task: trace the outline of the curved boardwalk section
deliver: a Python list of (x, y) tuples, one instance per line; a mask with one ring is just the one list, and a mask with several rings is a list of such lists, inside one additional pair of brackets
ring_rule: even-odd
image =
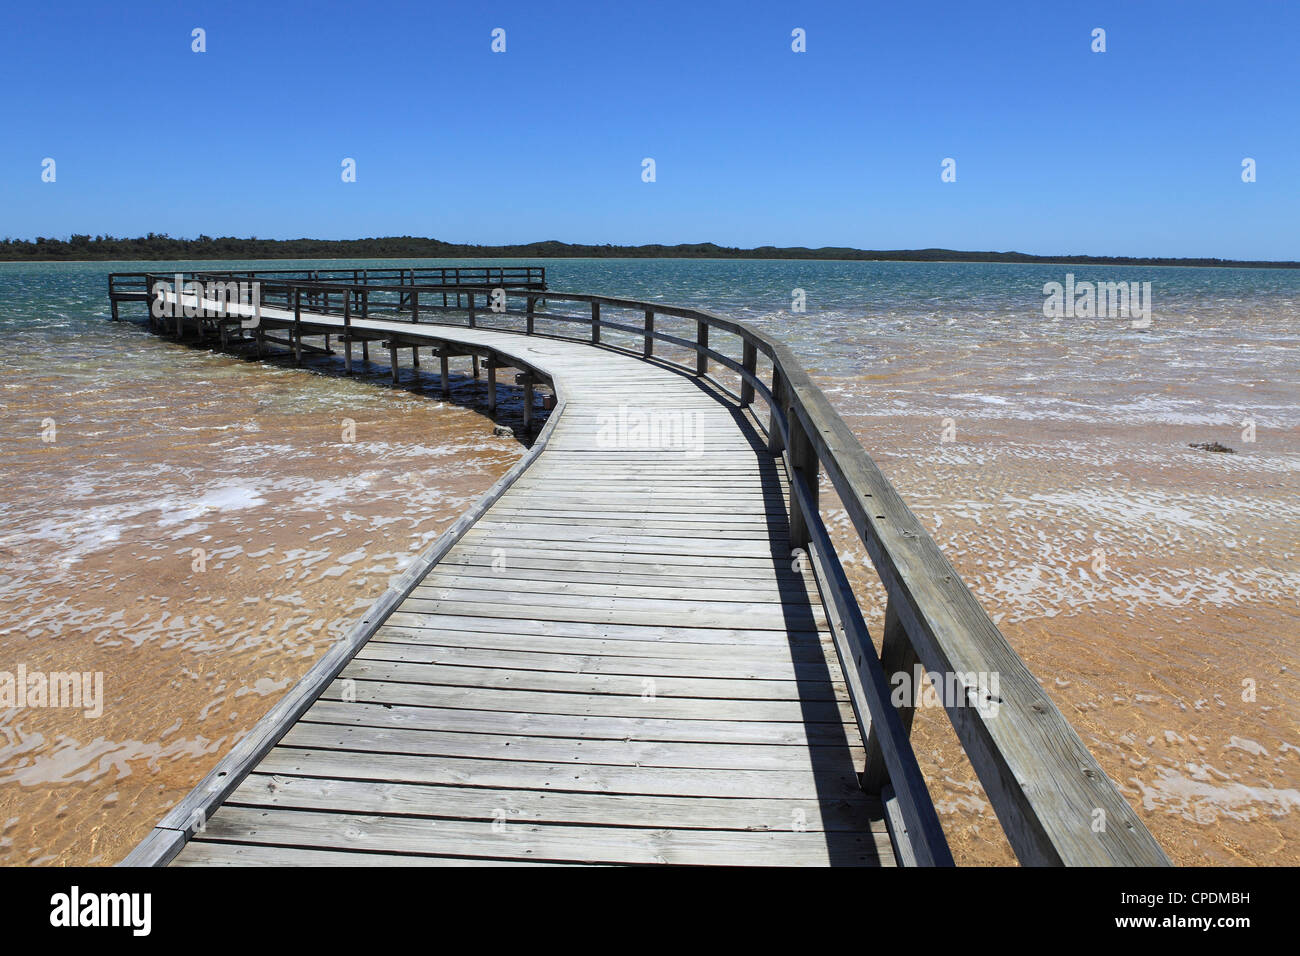
[[(425, 330), (447, 341), (492, 346), (550, 375), (564, 400), (542, 450), (417, 584), (212, 815), (200, 813), (175, 864), (595, 863), (892, 864), (895, 859), (877, 807), (857, 785), (863, 750), (811, 573), (792, 568), (782, 465), (743, 413), (701, 381), (657, 365), (580, 343), (437, 325)], [(379, 330), (388, 322), (353, 322)]]
[[(703, 309), (548, 290), (541, 270), (476, 270), (402, 269), (329, 274), (194, 273), (184, 292), (196, 334), (291, 347), (296, 360), (341, 340), (349, 373), (354, 343), (386, 349), (395, 382), (402, 349), (435, 351), (446, 391), (449, 359), (466, 355), (487, 366), (491, 410), (500, 368), (520, 368), (527, 410), (535, 383), (551, 383), (560, 403), (523, 459), (401, 576), (363, 617), (128, 857), (127, 864), (353, 863), (862, 864), (952, 865), (952, 854), (909, 738), (915, 701), (894, 694), (921, 667), (943, 689), (942, 704), (1018, 859), (1034, 865), (1165, 865), (1168, 858), (922, 526), (785, 344)], [(883, 632), (874, 639), (822, 516), (822, 485), (832, 489), (886, 592)], [(176, 305), (164, 276), (138, 273), (109, 276), (109, 299)], [(184, 337), (188, 310), (153, 310), (154, 328)], [(654, 355), (657, 342), (694, 355), (694, 370)], [(737, 396), (709, 373), (713, 366), (741, 382)], [(476, 301), (489, 303), (491, 329), (476, 325)], [(465, 325), (421, 323), (431, 311)], [(749, 407), (757, 399), (768, 408), (764, 425)], [(590, 342), (559, 336), (576, 327)]]

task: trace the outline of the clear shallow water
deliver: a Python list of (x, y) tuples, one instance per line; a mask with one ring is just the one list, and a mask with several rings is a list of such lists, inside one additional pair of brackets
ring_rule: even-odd
[[(897, 263), (560, 260), (546, 262), (551, 287), (704, 307), (749, 322), (791, 345), (1167, 849), (1180, 862), (1300, 862), (1297, 619), (1300, 429), (1300, 271)], [(0, 715), (0, 860), (111, 863), (261, 713), (397, 568), (513, 460), (518, 447), (491, 440), (485, 420), (464, 408), (440, 407), (434, 388), (394, 391), (171, 345), (108, 317), (106, 273), (142, 269), (140, 263), (0, 264), (0, 456), (1, 662), (104, 671), (113, 705), (98, 723), (46, 710)], [(1008, 858), (990, 810), (942, 719), (922, 714), (916, 738), (960, 859), (997, 862)], [(1151, 281), (1152, 327), (1135, 331), (1125, 318), (1044, 319), (1042, 285), (1070, 273), (1079, 281)], [(880, 617), (864, 557), (846, 534), (843, 548), (875, 619)], [(204, 546), (220, 579), (188, 571), (193, 546)], [(359, 422), (358, 443), (343, 448), (337, 430), (343, 416)], [(47, 446), (36, 437), (43, 418), (56, 418), (61, 438)], [(1187, 447), (1218, 440), (1238, 453), (1220, 456)], [(794, 289), (806, 291), (807, 312), (792, 311)], [(1257, 699), (1242, 700), (1242, 680), (1255, 681)], [(264, 268), (326, 265), (276, 260)], [(416, 264), (365, 260), (356, 267)]]

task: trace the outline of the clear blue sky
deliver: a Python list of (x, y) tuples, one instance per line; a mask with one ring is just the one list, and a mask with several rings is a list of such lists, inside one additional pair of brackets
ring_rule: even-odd
[[(464, 242), (497, 243), (550, 239), (600, 243), (687, 242), (900, 248), (937, 246), (1034, 252), (1300, 259), (1300, 2), (1046, 2), (652, 3), (118, 2), (15, 2), (0, 11), (0, 236), (147, 233), (336, 238), (412, 234)], [(190, 52), (193, 27), (207, 30), (207, 53)], [(342, 158), (357, 159), (357, 183), (341, 182)], [(507, 30), (507, 53), (492, 54), (490, 31)], [(641, 182), (642, 158), (657, 160), (657, 183)], [(1257, 160), (1257, 183), (1240, 181), (1244, 157)], [(957, 160), (957, 182), (940, 182), (940, 162)], [(807, 30), (807, 53), (790, 51), (795, 26)], [(57, 182), (40, 182), (44, 157), (57, 160)], [(1094, 27), (1106, 29), (1107, 53), (1090, 51)]]

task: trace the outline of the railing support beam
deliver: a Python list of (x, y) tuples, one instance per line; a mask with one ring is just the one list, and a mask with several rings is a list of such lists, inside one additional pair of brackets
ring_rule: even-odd
[(768, 446), (769, 452), (775, 455), (780, 453), (786, 448), (781, 426), (781, 418), (786, 407), (786, 390), (785, 381), (779, 370), (773, 367), (771, 391), (772, 399), (770, 410), (768, 429)]
[[(787, 456), (787, 467), (800, 473), (807, 485), (811, 507), (816, 508), (819, 500), (819, 487), (820, 463), (797, 415), (792, 407), (787, 406), (786, 414), (790, 440)], [(790, 542), (792, 550), (806, 547), (809, 540), (809, 526), (820, 520), (818, 514), (805, 514), (803, 508), (792, 494), (790, 504)]]
[(301, 329), (301, 290), (296, 288), (293, 291), (294, 331), (294, 347), (295, 365), (301, 365), (302, 356)]
[[(756, 373), (757, 355), (757, 348), (749, 339), (743, 341), (743, 349), (742, 366), (746, 372), (752, 375)], [(742, 376), (740, 396), (741, 407), (747, 407), (752, 404), (755, 393), (753, 383), (747, 378)]]
[(352, 348), (351, 325), (351, 313), (352, 295), (345, 297), (344, 314), (344, 333), (343, 337), (345, 374), (352, 375)]
[[(910, 700), (896, 708), (905, 733), (910, 734), (914, 716), (916, 699), (921, 692), (913, 677), (919, 659), (898, 616), (896, 604), (892, 598), (887, 601), (881, 656), (881, 664), (885, 677), (891, 688), (895, 686), (895, 674), (905, 674), (904, 686), (911, 688)], [(876, 727), (871, 726), (866, 744), (865, 768), (861, 780), (863, 790), (871, 794), (878, 794), (890, 781)]]

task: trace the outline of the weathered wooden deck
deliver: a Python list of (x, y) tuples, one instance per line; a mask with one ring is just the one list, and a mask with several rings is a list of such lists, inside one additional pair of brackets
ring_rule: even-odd
[[(552, 376), (564, 400), (541, 452), (431, 570), (177, 856), (178, 865), (223, 864), (513, 862), (819, 864), (893, 864), (894, 857), (878, 806), (856, 783), (863, 750), (811, 573), (792, 571), (782, 465), (743, 414), (705, 384), (666, 368), (583, 344), (482, 330), (430, 327), (442, 340), (526, 352), (529, 362)], [(683, 439), (680, 448), (642, 448), (634, 427), (618, 431), (619, 408)], [(353, 320), (357, 328), (410, 333), (409, 325)]]
[[(540, 291), (527, 273), (515, 289), (460, 286), (410, 271), (405, 278), (270, 279), (258, 293), (262, 325), (250, 333), (260, 352), (270, 341), (304, 354), (304, 335), (342, 341), (349, 373), (354, 342), (387, 348), (395, 382), (401, 351), (433, 350), (446, 390), (449, 359), (468, 355), (487, 369), (492, 408), (499, 368), (519, 369), (529, 409), (535, 384), (550, 384), (560, 401), (524, 458), (422, 555), (125, 860), (125, 864), (722, 864), (951, 865), (951, 852), (908, 738), (913, 708), (891, 701), (890, 679), (919, 665), (958, 690), (944, 706), (1019, 859), (1030, 864), (1167, 864), (1162, 851), (856, 439), (782, 344), (711, 312), (608, 297)], [(878, 652), (820, 514), (819, 476), (824, 468), (889, 597)], [(189, 323), (201, 335), (217, 331), (224, 346), (252, 307), (204, 302), (217, 318)], [(476, 297), (523, 298), (526, 309), (493, 311), (514, 330), (475, 327)], [(138, 273), (110, 276), (110, 297), (134, 298), (130, 282), (162, 279)], [(694, 351), (694, 368), (653, 355), (656, 341)], [(420, 322), (421, 316), (459, 306), (464, 293), (466, 325)], [(590, 315), (534, 310), (540, 298), (590, 306)], [(591, 339), (580, 342), (534, 326), (588, 326)], [(694, 325), (694, 340), (655, 324), (656, 313)], [(743, 354), (729, 357), (709, 330), (736, 336)], [(737, 374), (739, 394), (708, 372), (712, 362)], [(974, 677), (991, 673), (1001, 677), (997, 698)], [(151, 323), (182, 337), (186, 319)], [(756, 396), (769, 407), (766, 425), (751, 410)]]

